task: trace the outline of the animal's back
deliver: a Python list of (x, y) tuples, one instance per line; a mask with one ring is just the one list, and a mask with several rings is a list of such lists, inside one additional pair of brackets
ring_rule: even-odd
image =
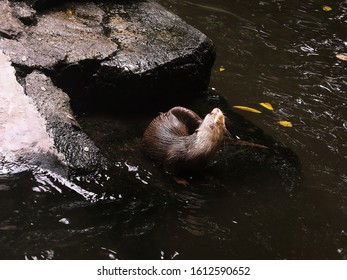
[(173, 145), (180, 145), (184, 139), (194, 132), (202, 120), (197, 114), (190, 110), (182, 107), (175, 107), (165, 113), (163, 113), (156, 117), (148, 126), (144, 133), (142, 141), (143, 148), (148, 155), (159, 162), (164, 163), (168, 156), (168, 152)]

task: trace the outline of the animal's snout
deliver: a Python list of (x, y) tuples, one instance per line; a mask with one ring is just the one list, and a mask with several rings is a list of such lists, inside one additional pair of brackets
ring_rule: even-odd
[(222, 114), (223, 114), (222, 111), (218, 108), (214, 108), (211, 113), (215, 115)]
[(224, 125), (224, 115), (222, 111), (218, 108), (214, 108), (210, 114), (214, 117), (214, 123), (218, 123), (219, 124)]

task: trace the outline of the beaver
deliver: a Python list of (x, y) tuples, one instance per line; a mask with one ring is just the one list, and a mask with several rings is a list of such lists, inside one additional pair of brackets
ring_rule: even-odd
[(231, 145), (245, 145), (255, 147), (266, 147), (261, 145), (226, 137), (228, 134), (225, 124), (225, 118), (223, 113), (219, 108), (215, 108), (203, 119), (192, 110), (182, 107), (175, 107), (166, 112), (159, 115), (149, 124), (142, 137), (142, 146), (146, 154), (163, 165), (166, 171), (172, 174), (177, 174), (184, 171), (197, 171), (206, 167), (217, 151), (225, 137)]

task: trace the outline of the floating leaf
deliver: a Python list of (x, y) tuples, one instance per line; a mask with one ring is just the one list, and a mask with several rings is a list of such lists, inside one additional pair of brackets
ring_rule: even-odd
[(285, 127), (292, 127), (293, 126), (291, 122), (287, 121), (280, 121), (277, 123)]
[(329, 6), (325, 5), (322, 6), (323, 11), (330, 11), (333, 9)]
[(220, 72), (222, 72), (226, 70), (222, 65), (219, 69)]
[(347, 61), (347, 54), (336, 54), (336, 57), (341, 60), (346, 61)]
[(256, 113), (260, 113), (262, 112), (256, 109), (245, 106), (233, 106), (233, 108), (239, 109), (245, 111)]
[(67, 9), (65, 13), (66, 13), (66, 15), (70, 17), (73, 16), (73, 11), (71, 9)]
[(273, 111), (273, 108), (271, 104), (267, 102), (261, 102), (263, 103), (259, 103), (259, 104), (269, 110)]

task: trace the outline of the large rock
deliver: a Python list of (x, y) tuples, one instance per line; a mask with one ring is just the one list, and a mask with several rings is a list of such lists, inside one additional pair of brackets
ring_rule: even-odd
[(29, 97), (24, 94), (24, 90), (18, 83), (15, 76), (15, 71), (10, 62), (7, 56), (0, 52), (0, 118), (1, 122), (0, 127), (0, 163), (9, 162), (15, 162), (19, 161), (24, 164), (35, 165), (42, 165), (42, 159), (46, 162), (58, 158), (63, 162), (64, 156), (58, 153), (54, 146), (53, 139), (48, 136), (45, 121), (40, 115)]
[(83, 171), (91, 171), (106, 167), (107, 163), (105, 158), (101, 154), (99, 150), (85, 133), (81, 129), (74, 116), (70, 106), (69, 98), (66, 93), (54, 86), (51, 80), (42, 73), (35, 71), (27, 76), (25, 80), (25, 89), (26, 93), (32, 100), (45, 120), (48, 134), (54, 141), (55, 146), (60, 153), (64, 155), (66, 161), (71, 168)]
[(49, 12), (40, 16), (36, 25), (28, 28), (17, 40), (6, 39), (0, 40), (0, 47), (10, 56), (13, 63), (19, 67), (26, 68), (52, 70), (60, 64), (72, 64), (91, 59), (98, 60), (102, 60), (113, 54), (117, 49), (117, 44), (112, 42), (111, 40), (103, 35), (103, 28), (101, 24), (104, 14), (102, 10), (91, 3), (86, 4), (80, 5), (74, 10), (80, 17), (67, 16), (65, 9)]
[(106, 161), (96, 146), (80, 128), (72, 113), (69, 102), (69, 97), (63, 92), (54, 86), (49, 78), (42, 73), (34, 72), (26, 77), (25, 86), (26, 96), (22, 86), (16, 81), (15, 71), (6, 55), (0, 52), (0, 118), (1, 122), (0, 129), (0, 164), (13, 163), (34, 167), (39, 166), (49, 170), (63, 169), (66, 163), (70, 168), (89, 172), (94, 171), (106, 166)]
[[(129, 110), (130, 105), (135, 103), (143, 106), (142, 100), (152, 97), (156, 98), (189, 94), (193, 95), (206, 89), (215, 55), (213, 43), (206, 36), (154, 2), (150, 1), (93, 2), (83, 1), (74, 2), (60, 1), (16, 1), (0, 0), (2, 15), (0, 22), (0, 49), (9, 57), (17, 71), (17, 75), (25, 87), (26, 94), (31, 98), (36, 110), (41, 114), (42, 125), (37, 131), (46, 132), (45, 137), (50, 144), (43, 154), (53, 149), (55, 153), (63, 156), (66, 163), (73, 168), (87, 171), (106, 166), (106, 161), (99, 150), (81, 129), (76, 121), (70, 108), (70, 98), (75, 108), (98, 104), (122, 107)], [(8, 101), (4, 92), (2, 104), (4, 113), (10, 107), (23, 108)], [(15, 119), (12, 115), (0, 114), (1, 123), (7, 123)], [(14, 130), (22, 128), (24, 124), (20, 122), (12, 123)], [(11, 137), (13, 131), (3, 129), (0, 133)], [(22, 92), (18, 101), (26, 98)]]
[(30, 25), (35, 24), (37, 11), (27, 4), (28, 3), (23, 2), (12, 2), (14, 3), (10, 3), (10, 4), (12, 8), (12, 13), (15, 18), (20, 20), (24, 25)]
[[(12, 28), (13, 33), (0, 40), (0, 46), (18, 68), (27, 72), (37, 69), (50, 72), (55, 83), (70, 95), (74, 104), (93, 103), (100, 101), (104, 104), (116, 104), (121, 99), (133, 100), (133, 98), (180, 96), (196, 94), (206, 89), (209, 82), (210, 71), (215, 58), (214, 44), (201, 32), (187, 24), (178, 17), (167, 11), (157, 3), (150, 1), (130, 1), (118, 3), (109, 2), (97, 3), (83, 1), (62, 5), (42, 11), (36, 17), (37, 23), (21, 30), (22, 23), (17, 19), (18, 28)], [(19, 15), (12, 10), (11, 17)]]
[(120, 46), (119, 51), (112, 57), (102, 62), (98, 73), (98, 81), (116, 85), (121, 88), (123, 93), (129, 93), (136, 92), (140, 94), (159, 92), (164, 95), (171, 94), (176, 95), (201, 92), (208, 86), (211, 68), (215, 57), (213, 43), (202, 33), (184, 22), (178, 17), (164, 9), (157, 3), (145, 2), (106, 6), (107, 16), (105, 26), (109, 31), (108, 36), (114, 41), (119, 42)]
[(12, 9), (9, 4), (8, 0), (1, 0), (0, 3), (0, 9), (1, 13), (0, 22), (0, 36), (3, 36), (9, 38), (14, 38), (18, 36), (23, 30), (23, 25), (18, 18), (15, 17), (12, 13)]

